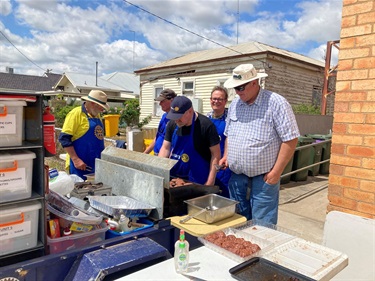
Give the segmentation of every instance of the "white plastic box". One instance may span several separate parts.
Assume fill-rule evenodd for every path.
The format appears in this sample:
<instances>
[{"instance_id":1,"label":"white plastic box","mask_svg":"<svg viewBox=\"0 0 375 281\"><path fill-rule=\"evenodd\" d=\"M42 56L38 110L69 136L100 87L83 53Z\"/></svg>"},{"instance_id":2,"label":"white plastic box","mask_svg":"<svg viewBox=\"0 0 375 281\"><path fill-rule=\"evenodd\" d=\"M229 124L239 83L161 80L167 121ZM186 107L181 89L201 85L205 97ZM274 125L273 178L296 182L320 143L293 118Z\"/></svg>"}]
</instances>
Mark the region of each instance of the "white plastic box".
<instances>
[{"instance_id":1,"label":"white plastic box","mask_svg":"<svg viewBox=\"0 0 375 281\"><path fill-rule=\"evenodd\" d=\"M29 202L27 203L22 203L9 205L0 207L0 256L32 248L37 246L38 232L38 217L39 209L41 209L41 202Z\"/></svg>"},{"instance_id":2,"label":"white plastic box","mask_svg":"<svg viewBox=\"0 0 375 281\"><path fill-rule=\"evenodd\" d=\"M0 136L1 134L0 143L0 147L11 146L18 146L22 145L23 127L24 129L23 120L23 107L28 104L24 101L6 101L0 100Z\"/></svg>"},{"instance_id":3,"label":"white plastic box","mask_svg":"<svg viewBox=\"0 0 375 281\"><path fill-rule=\"evenodd\" d=\"M9 150L7 151L0 151L0 202L5 202L28 198L31 197L32 181L33 159L36 158L36 153L26 150Z\"/></svg>"},{"instance_id":4,"label":"white plastic box","mask_svg":"<svg viewBox=\"0 0 375 281\"><path fill-rule=\"evenodd\" d=\"M97 228L88 232L76 233L69 236L65 236L58 238L51 238L47 235L47 242L49 249L50 254L60 253L69 250L76 249L98 242L105 240L105 234L108 229L107 225L103 222L100 226L93 226Z\"/></svg>"}]
</instances>

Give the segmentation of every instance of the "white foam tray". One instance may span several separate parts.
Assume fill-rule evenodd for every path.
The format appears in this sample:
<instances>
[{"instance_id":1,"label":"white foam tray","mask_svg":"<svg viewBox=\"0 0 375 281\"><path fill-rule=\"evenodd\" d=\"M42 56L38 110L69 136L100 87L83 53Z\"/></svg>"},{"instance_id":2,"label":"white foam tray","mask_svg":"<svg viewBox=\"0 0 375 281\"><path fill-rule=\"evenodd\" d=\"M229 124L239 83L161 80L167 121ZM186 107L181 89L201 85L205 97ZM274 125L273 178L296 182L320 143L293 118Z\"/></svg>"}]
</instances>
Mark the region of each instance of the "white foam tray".
<instances>
[{"instance_id":1,"label":"white foam tray","mask_svg":"<svg viewBox=\"0 0 375 281\"><path fill-rule=\"evenodd\" d=\"M316 280L322 281L329 280L348 265L348 256L340 252L312 242L299 238L294 238L294 239L276 247L274 249L264 253L263 258L266 259Z\"/></svg>"}]
</instances>

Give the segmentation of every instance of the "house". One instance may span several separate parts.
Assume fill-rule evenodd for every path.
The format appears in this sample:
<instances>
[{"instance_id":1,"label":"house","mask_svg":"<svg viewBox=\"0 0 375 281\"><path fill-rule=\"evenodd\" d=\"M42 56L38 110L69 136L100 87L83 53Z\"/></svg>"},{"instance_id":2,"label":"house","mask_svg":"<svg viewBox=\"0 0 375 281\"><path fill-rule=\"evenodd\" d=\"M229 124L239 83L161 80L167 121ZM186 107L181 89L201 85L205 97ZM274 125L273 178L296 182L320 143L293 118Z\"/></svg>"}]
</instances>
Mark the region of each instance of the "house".
<instances>
[{"instance_id":1,"label":"house","mask_svg":"<svg viewBox=\"0 0 375 281\"><path fill-rule=\"evenodd\" d=\"M204 114L211 110L209 99L211 90L214 86L223 84L231 75L234 68L240 64L251 63L259 70L267 73L268 77L262 82L262 86L269 90L274 91L284 96L292 105L303 104L315 104L320 106L324 75L324 62L319 61L302 55L257 42L249 42L234 46L200 51L178 57L135 71L140 77L141 89L140 101L141 107L141 119L151 113L153 117L148 127L157 127L162 114L159 104L153 100L164 88L170 88L180 95L185 95L192 99L195 110ZM333 95L330 95L327 102L328 114L332 114L333 108ZM229 103L233 98L236 92L229 90Z\"/></svg>"},{"instance_id":2,"label":"house","mask_svg":"<svg viewBox=\"0 0 375 281\"><path fill-rule=\"evenodd\" d=\"M108 81L121 87L128 89L128 90L132 91L132 95L134 95L134 97L138 97L140 93L140 81L139 76L136 75L132 73L120 72L116 72L101 76L100 78Z\"/></svg>"},{"instance_id":3,"label":"house","mask_svg":"<svg viewBox=\"0 0 375 281\"><path fill-rule=\"evenodd\" d=\"M88 74L72 73L64 73L61 78L54 86L54 91L49 94L52 95L63 94L64 96L75 97L80 97L84 95L88 95L91 90L96 89L104 91L108 96L109 100L122 102L128 99L134 98L139 96L127 87L127 81L131 87L137 90L134 86L138 82L137 77L133 76L133 77L127 75L127 79L122 80L120 79L126 76L114 75L109 75L102 77L97 77L94 75Z\"/></svg>"},{"instance_id":4,"label":"house","mask_svg":"<svg viewBox=\"0 0 375 281\"><path fill-rule=\"evenodd\" d=\"M19 74L15 74L11 72L4 73L0 72L0 89L2 92L12 90L13 92L17 91L21 93L28 92L32 92L51 91L58 80L61 78L61 74L49 73L51 72L46 73L42 76L38 76Z\"/></svg>"}]
</instances>

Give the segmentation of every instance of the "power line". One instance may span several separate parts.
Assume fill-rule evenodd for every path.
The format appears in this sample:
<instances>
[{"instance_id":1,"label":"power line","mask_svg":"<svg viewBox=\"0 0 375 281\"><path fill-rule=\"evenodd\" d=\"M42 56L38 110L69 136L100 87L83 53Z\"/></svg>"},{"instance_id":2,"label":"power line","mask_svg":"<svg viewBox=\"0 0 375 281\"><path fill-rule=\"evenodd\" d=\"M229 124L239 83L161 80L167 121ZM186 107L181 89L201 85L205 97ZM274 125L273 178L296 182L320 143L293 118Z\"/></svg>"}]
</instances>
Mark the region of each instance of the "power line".
<instances>
[{"instance_id":1,"label":"power line","mask_svg":"<svg viewBox=\"0 0 375 281\"><path fill-rule=\"evenodd\" d=\"M122 0L126 3L138 9L155 17L165 22L181 29L192 34L210 42L215 44L232 51L239 54L244 55L243 53L231 48L213 40L199 34L181 26L170 21L149 11L144 9L141 7L130 2L126 0ZM268 67L269 67L268 63L264 61L251 56L248 56L253 59L261 62Z\"/></svg>"},{"instance_id":2,"label":"power line","mask_svg":"<svg viewBox=\"0 0 375 281\"><path fill-rule=\"evenodd\" d=\"M0 30L0 32L3 36L16 50L30 62L45 72L48 72L48 68L47 71L38 65L30 59L24 54L9 40L4 33Z\"/></svg>"}]
</instances>

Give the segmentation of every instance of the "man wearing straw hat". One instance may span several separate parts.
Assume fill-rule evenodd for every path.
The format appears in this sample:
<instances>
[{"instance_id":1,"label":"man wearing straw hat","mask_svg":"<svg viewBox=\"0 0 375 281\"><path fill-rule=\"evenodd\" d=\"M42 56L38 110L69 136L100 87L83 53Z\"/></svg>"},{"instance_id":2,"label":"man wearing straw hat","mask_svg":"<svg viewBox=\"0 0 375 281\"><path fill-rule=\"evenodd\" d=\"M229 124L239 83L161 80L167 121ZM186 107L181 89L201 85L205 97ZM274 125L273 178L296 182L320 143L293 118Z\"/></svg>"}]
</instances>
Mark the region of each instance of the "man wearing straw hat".
<instances>
[{"instance_id":1,"label":"man wearing straw hat","mask_svg":"<svg viewBox=\"0 0 375 281\"><path fill-rule=\"evenodd\" d=\"M100 158L101 153L104 149L104 127L99 114L110 109L107 103L107 95L103 92L99 90L91 90L88 96L86 96L80 98L86 101L80 107L76 107L67 114L62 130L59 137L59 141L64 149L68 154L67 161L69 161L69 170L70 174L75 174L86 180L86 174L93 173L95 172L95 158Z\"/></svg>"},{"instance_id":2,"label":"man wearing straw hat","mask_svg":"<svg viewBox=\"0 0 375 281\"><path fill-rule=\"evenodd\" d=\"M234 68L232 76L223 85L228 88L234 88L238 96L232 102L229 108L224 134L228 137L225 153L219 164L229 165L232 172L228 185L231 198L239 201L239 212L248 219L254 219L261 220L267 223L277 224L280 181L281 174L294 153L300 133L291 106L283 96L267 90L261 89L259 79L269 76L265 73L258 73L252 64L243 64Z\"/></svg>"}]
</instances>

